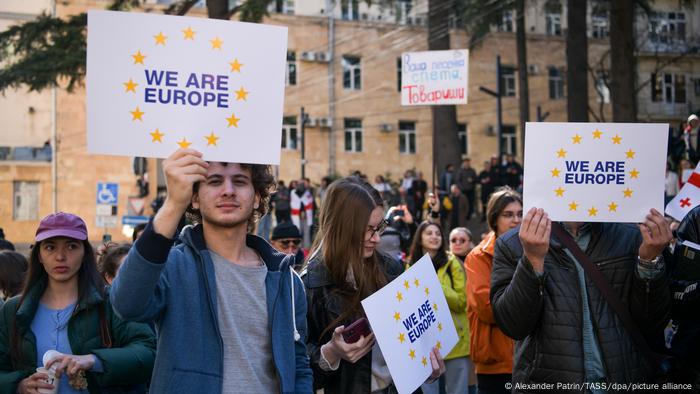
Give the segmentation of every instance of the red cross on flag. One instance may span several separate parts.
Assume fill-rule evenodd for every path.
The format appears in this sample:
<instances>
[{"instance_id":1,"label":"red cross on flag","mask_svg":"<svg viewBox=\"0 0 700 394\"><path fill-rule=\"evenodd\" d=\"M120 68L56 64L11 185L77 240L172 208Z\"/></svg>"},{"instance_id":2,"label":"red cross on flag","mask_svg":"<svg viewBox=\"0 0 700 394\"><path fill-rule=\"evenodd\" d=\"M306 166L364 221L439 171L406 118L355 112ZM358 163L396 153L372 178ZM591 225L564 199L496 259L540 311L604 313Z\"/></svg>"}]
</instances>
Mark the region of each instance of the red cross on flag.
<instances>
[{"instance_id":1,"label":"red cross on flag","mask_svg":"<svg viewBox=\"0 0 700 394\"><path fill-rule=\"evenodd\" d=\"M675 198L666 205L665 213L679 221L683 220L687 213L700 204L700 166L698 166L691 175L688 180Z\"/></svg>"}]
</instances>

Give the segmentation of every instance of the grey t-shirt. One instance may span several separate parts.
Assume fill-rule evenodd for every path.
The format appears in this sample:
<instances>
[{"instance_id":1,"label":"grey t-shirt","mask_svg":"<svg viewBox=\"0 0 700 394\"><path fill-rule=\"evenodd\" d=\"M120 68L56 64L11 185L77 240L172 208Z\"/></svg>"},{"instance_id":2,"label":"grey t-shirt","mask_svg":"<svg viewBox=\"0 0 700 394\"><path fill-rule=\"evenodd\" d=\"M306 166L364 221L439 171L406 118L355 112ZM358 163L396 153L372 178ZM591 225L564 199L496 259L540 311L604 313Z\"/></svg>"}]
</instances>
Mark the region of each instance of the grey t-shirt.
<instances>
[{"instance_id":1,"label":"grey t-shirt","mask_svg":"<svg viewBox=\"0 0 700 394\"><path fill-rule=\"evenodd\" d=\"M224 370L222 394L237 393L270 393L279 392L279 383L273 360L271 337L268 321L265 280L268 268L264 265L257 267L245 267L237 265L210 251L215 268L218 305L218 321L224 345Z\"/></svg>"}]
</instances>

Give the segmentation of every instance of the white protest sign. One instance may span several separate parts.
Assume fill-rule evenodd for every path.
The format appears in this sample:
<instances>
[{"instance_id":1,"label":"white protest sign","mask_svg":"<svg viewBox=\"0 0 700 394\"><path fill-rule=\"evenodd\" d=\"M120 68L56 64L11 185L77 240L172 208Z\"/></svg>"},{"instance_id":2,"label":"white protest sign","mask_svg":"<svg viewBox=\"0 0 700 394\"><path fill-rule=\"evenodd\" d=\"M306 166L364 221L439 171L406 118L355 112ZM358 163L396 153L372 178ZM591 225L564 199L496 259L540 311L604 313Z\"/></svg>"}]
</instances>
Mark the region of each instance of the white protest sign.
<instances>
[{"instance_id":1,"label":"white protest sign","mask_svg":"<svg viewBox=\"0 0 700 394\"><path fill-rule=\"evenodd\" d=\"M403 106L467 104L469 50L446 50L444 51L431 51L402 53L402 83L401 94Z\"/></svg>"},{"instance_id":2,"label":"white protest sign","mask_svg":"<svg viewBox=\"0 0 700 394\"><path fill-rule=\"evenodd\" d=\"M584 222L642 222L652 207L662 213L664 204L664 187L668 124L582 123L526 123L524 171L524 212L533 207L543 208L552 220Z\"/></svg>"},{"instance_id":3,"label":"white protest sign","mask_svg":"<svg viewBox=\"0 0 700 394\"><path fill-rule=\"evenodd\" d=\"M125 12L88 11L87 93L88 153L151 157L167 157L177 149L187 147L202 151L206 160L244 163L279 164L285 81L287 27L282 27L199 18Z\"/></svg>"},{"instance_id":4,"label":"white protest sign","mask_svg":"<svg viewBox=\"0 0 700 394\"><path fill-rule=\"evenodd\" d=\"M394 383L399 393L411 393L427 379L432 371L430 356L431 349L436 346L445 357L458 342L458 336L441 286L430 258L427 254L408 270L377 292L363 300L362 304L392 377Z\"/></svg>"},{"instance_id":5,"label":"white protest sign","mask_svg":"<svg viewBox=\"0 0 700 394\"><path fill-rule=\"evenodd\" d=\"M679 192L667 205L664 212L678 221L682 221L687 214L694 208L700 204L700 165L693 171L692 169L686 178L685 173L689 170L684 170L685 184Z\"/></svg>"}]
</instances>

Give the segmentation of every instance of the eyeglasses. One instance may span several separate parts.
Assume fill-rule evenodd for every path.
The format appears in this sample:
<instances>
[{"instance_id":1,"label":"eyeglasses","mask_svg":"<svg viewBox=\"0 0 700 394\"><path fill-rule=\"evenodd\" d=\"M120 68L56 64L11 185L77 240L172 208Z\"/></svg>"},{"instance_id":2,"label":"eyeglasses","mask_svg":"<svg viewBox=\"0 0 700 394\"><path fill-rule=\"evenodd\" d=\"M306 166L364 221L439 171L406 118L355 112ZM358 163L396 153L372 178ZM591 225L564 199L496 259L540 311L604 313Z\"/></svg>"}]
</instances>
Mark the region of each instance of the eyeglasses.
<instances>
[{"instance_id":1,"label":"eyeglasses","mask_svg":"<svg viewBox=\"0 0 700 394\"><path fill-rule=\"evenodd\" d=\"M290 246L290 244L293 244L295 246L299 246L301 242L301 239L285 239L283 240L276 240L285 248L286 248Z\"/></svg>"},{"instance_id":2,"label":"eyeglasses","mask_svg":"<svg viewBox=\"0 0 700 394\"><path fill-rule=\"evenodd\" d=\"M389 222L385 219L383 219L378 225L374 227L368 225L367 229L369 234L368 240L375 236L374 235L378 233L381 237L382 234L386 229L389 224Z\"/></svg>"},{"instance_id":3,"label":"eyeglasses","mask_svg":"<svg viewBox=\"0 0 700 394\"><path fill-rule=\"evenodd\" d=\"M522 219L523 215L523 212L521 211L516 212L508 211L503 211L500 216L506 219L512 219L516 217L516 216L521 219Z\"/></svg>"},{"instance_id":4,"label":"eyeglasses","mask_svg":"<svg viewBox=\"0 0 700 394\"><path fill-rule=\"evenodd\" d=\"M452 238L451 240L450 238L450 243L460 244L465 243L467 243L467 239L465 238Z\"/></svg>"}]
</instances>

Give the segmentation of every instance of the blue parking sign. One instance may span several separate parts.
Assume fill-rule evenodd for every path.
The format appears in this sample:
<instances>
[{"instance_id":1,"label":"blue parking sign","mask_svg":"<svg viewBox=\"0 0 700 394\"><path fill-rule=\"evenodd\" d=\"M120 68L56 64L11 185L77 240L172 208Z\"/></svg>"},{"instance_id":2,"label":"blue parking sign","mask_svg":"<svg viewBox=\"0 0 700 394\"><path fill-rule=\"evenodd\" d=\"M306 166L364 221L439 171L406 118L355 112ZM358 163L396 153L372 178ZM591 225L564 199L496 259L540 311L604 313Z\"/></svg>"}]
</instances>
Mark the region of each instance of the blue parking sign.
<instances>
[{"instance_id":1,"label":"blue parking sign","mask_svg":"<svg viewBox=\"0 0 700 394\"><path fill-rule=\"evenodd\" d=\"M96 200L97 204L117 205L118 201L118 183L108 183L98 182L97 187L97 195Z\"/></svg>"}]
</instances>

